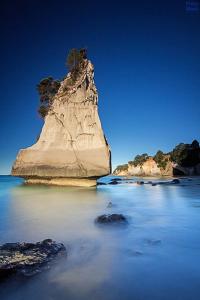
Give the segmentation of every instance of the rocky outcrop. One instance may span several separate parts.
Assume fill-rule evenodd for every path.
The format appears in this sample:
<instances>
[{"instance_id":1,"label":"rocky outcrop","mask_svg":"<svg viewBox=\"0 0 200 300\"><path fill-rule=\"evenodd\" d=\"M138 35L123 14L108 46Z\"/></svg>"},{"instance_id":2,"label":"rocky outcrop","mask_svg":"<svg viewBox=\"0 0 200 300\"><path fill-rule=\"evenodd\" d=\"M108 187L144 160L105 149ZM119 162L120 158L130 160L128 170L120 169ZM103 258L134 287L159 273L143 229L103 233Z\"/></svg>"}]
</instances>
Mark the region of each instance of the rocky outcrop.
<instances>
[{"instance_id":1,"label":"rocky outcrop","mask_svg":"<svg viewBox=\"0 0 200 300\"><path fill-rule=\"evenodd\" d=\"M41 272L44 268L49 267L48 263L59 254L63 253L64 254L66 250L63 244L54 242L50 238L38 243L7 243L1 246L0 247L0 280L4 280L11 275L16 275L31 276Z\"/></svg>"},{"instance_id":2,"label":"rocky outcrop","mask_svg":"<svg viewBox=\"0 0 200 300\"><path fill-rule=\"evenodd\" d=\"M173 171L171 162L168 162L165 168L162 168L158 166L158 165L152 157L149 157L146 162L145 162L141 165L133 166L135 165L129 164L128 167L128 174L132 176L171 176L173 175Z\"/></svg>"},{"instance_id":3,"label":"rocky outcrop","mask_svg":"<svg viewBox=\"0 0 200 300\"><path fill-rule=\"evenodd\" d=\"M113 174L119 176L179 176L183 175L190 176L200 175L200 148L199 143L196 139L190 144L179 143L172 151L168 153L164 153L160 150L152 157L147 154L137 155L133 161L128 162L128 164L120 165L114 170Z\"/></svg>"},{"instance_id":4,"label":"rocky outcrop","mask_svg":"<svg viewBox=\"0 0 200 300\"><path fill-rule=\"evenodd\" d=\"M118 167L114 170L113 174L117 176L127 176L128 174L128 164L126 169L119 169Z\"/></svg>"},{"instance_id":5,"label":"rocky outcrop","mask_svg":"<svg viewBox=\"0 0 200 300\"><path fill-rule=\"evenodd\" d=\"M38 140L33 146L20 150L12 169L12 175L17 176L24 177L28 183L56 184L57 185L76 185L91 186L96 185L96 179L111 173L111 165L110 150L101 126L101 123L98 114L98 95L94 80L94 68L92 63L85 58L81 74L73 85L68 85L72 80L71 73L63 80L45 119L45 122Z\"/></svg>"},{"instance_id":6,"label":"rocky outcrop","mask_svg":"<svg viewBox=\"0 0 200 300\"><path fill-rule=\"evenodd\" d=\"M173 176L173 170L171 162L168 161L165 167L166 168L162 168L158 166L158 165L153 158L154 157L149 157L144 163L136 165L132 164L133 163L128 163L128 166L126 171L124 170L121 171L121 170L117 168L115 169L113 174L119 176Z\"/></svg>"}]
</instances>

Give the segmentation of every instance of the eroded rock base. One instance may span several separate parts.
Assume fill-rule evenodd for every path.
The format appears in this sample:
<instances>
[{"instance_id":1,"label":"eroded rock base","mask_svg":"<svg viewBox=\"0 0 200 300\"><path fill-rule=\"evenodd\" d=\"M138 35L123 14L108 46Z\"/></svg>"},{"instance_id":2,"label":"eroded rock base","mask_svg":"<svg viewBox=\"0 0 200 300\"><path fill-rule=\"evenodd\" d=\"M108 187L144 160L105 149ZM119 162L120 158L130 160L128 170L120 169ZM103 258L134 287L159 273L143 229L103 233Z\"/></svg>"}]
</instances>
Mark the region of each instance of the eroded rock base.
<instances>
[{"instance_id":1,"label":"eroded rock base","mask_svg":"<svg viewBox=\"0 0 200 300\"><path fill-rule=\"evenodd\" d=\"M25 180L26 185L27 184L40 184L47 185L66 186L72 186L89 187L96 186L97 184L97 183L96 179L77 178L38 178L29 178Z\"/></svg>"}]
</instances>

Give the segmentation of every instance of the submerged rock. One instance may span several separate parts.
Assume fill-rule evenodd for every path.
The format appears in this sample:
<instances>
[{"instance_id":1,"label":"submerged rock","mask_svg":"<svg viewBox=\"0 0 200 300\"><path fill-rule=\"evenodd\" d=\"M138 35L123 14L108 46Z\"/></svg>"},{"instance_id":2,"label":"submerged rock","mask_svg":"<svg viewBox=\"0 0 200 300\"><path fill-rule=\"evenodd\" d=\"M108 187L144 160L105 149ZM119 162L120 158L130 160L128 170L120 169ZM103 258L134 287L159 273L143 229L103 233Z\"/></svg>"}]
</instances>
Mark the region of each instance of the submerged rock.
<instances>
[{"instance_id":1,"label":"submerged rock","mask_svg":"<svg viewBox=\"0 0 200 300\"><path fill-rule=\"evenodd\" d=\"M118 184L123 180L120 178L115 178L111 179L111 181L109 183L109 184L114 185Z\"/></svg>"},{"instance_id":2,"label":"submerged rock","mask_svg":"<svg viewBox=\"0 0 200 300\"><path fill-rule=\"evenodd\" d=\"M108 183L111 185L116 185L120 183L117 181L112 181Z\"/></svg>"},{"instance_id":3,"label":"submerged rock","mask_svg":"<svg viewBox=\"0 0 200 300\"><path fill-rule=\"evenodd\" d=\"M179 184L180 182L180 180L178 179L174 179L170 181L164 181L152 182L151 185L153 186L160 185L164 185Z\"/></svg>"},{"instance_id":4,"label":"submerged rock","mask_svg":"<svg viewBox=\"0 0 200 300\"><path fill-rule=\"evenodd\" d=\"M127 221L126 217L122 214L103 214L105 215L101 215L96 218L96 222L102 224L120 223L127 223Z\"/></svg>"},{"instance_id":5,"label":"submerged rock","mask_svg":"<svg viewBox=\"0 0 200 300\"><path fill-rule=\"evenodd\" d=\"M161 240L147 239L145 241L148 245L155 246L160 245L161 244Z\"/></svg>"},{"instance_id":6,"label":"submerged rock","mask_svg":"<svg viewBox=\"0 0 200 300\"><path fill-rule=\"evenodd\" d=\"M120 178L115 178L111 179L111 181L122 181L122 179Z\"/></svg>"},{"instance_id":7,"label":"submerged rock","mask_svg":"<svg viewBox=\"0 0 200 300\"><path fill-rule=\"evenodd\" d=\"M112 202L109 202L107 206L107 208L111 208L113 206Z\"/></svg>"},{"instance_id":8,"label":"submerged rock","mask_svg":"<svg viewBox=\"0 0 200 300\"><path fill-rule=\"evenodd\" d=\"M180 182L180 180L178 179L174 179L170 182L174 184L179 184Z\"/></svg>"},{"instance_id":9,"label":"submerged rock","mask_svg":"<svg viewBox=\"0 0 200 300\"><path fill-rule=\"evenodd\" d=\"M60 253L65 253L66 249L62 243L57 243L50 239L46 239L41 242L33 243L7 243L1 246L0 247L0 280L3 280L9 276L14 274L27 276L31 276L41 272L44 268L49 266L48 263L53 259Z\"/></svg>"},{"instance_id":10,"label":"submerged rock","mask_svg":"<svg viewBox=\"0 0 200 300\"><path fill-rule=\"evenodd\" d=\"M136 181L137 185L143 185L144 183L144 181L137 181L137 183Z\"/></svg>"},{"instance_id":11,"label":"submerged rock","mask_svg":"<svg viewBox=\"0 0 200 300\"><path fill-rule=\"evenodd\" d=\"M52 102L51 106L45 118L45 122L38 140L33 146L20 150L12 169L12 175L22 177L26 179L27 183L36 184L84 186L92 186L96 185L96 180L101 177L110 174L111 170L111 164L110 149L102 129L98 113L98 95L94 80L94 68L92 64L88 59L84 59L79 76L75 82L70 71L67 76L61 83L60 87Z\"/></svg>"}]
</instances>

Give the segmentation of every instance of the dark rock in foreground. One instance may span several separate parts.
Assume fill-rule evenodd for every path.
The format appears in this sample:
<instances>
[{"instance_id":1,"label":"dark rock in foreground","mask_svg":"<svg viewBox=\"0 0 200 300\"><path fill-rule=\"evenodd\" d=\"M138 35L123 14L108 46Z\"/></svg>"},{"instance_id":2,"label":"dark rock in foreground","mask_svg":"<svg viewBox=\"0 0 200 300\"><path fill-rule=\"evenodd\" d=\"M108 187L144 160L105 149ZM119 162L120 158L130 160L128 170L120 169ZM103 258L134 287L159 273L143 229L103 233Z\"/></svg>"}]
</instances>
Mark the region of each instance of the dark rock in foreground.
<instances>
[{"instance_id":1,"label":"dark rock in foreground","mask_svg":"<svg viewBox=\"0 0 200 300\"><path fill-rule=\"evenodd\" d=\"M43 240L45 241L34 243L7 243L1 246L0 247L0 280L3 280L9 276L14 274L27 276L31 276L41 272L45 267L48 267L48 263L60 253L64 253L66 250L65 246L61 243L57 243L49 239Z\"/></svg>"},{"instance_id":2,"label":"dark rock in foreground","mask_svg":"<svg viewBox=\"0 0 200 300\"><path fill-rule=\"evenodd\" d=\"M103 214L105 215L101 215L96 218L96 222L100 224L108 224L123 223L127 223L127 220L125 216L121 214Z\"/></svg>"}]
</instances>

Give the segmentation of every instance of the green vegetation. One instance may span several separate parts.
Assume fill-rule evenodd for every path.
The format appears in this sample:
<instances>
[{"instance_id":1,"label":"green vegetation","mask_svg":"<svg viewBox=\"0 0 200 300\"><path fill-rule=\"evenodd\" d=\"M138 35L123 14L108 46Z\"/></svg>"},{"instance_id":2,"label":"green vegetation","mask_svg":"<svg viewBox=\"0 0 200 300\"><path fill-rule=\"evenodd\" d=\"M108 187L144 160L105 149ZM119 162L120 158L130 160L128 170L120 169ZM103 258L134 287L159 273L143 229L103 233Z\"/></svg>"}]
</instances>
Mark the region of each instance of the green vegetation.
<instances>
[{"instance_id":1,"label":"green vegetation","mask_svg":"<svg viewBox=\"0 0 200 300\"><path fill-rule=\"evenodd\" d=\"M77 49L73 48L75 49L71 49L67 57L66 64L68 68L71 73L71 79L75 82L79 76L81 72L84 65L84 61L87 57L87 53L86 49Z\"/></svg>"},{"instance_id":2,"label":"green vegetation","mask_svg":"<svg viewBox=\"0 0 200 300\"><path fill-rule=\"evenodd\" d=\"M159 150L157 152L152 158L153 158L159 168L165 170L168 162L171 161L178 164L179 166L186 167L192 167L197 166L200 162L200 148L198 140L194 140L191 144L187 144L181 143L176 146L175 147L171 152L167 153L163 153L163 151ZM145 153L141 155L136 155L133 161L129 161L128 164L137 167L138 165L141 166L151 157L146 153ZM126 164L124 165L119 166L115 169L119 170L127 170Z\"/></svg>"},{"instance_id":3,"label":"green vegetation","mask_svg":"<svg viewBox=\"0 0 200 300\"><path fill-rule=\"evenodd\" d=\"M47 78L42 79L38 85L37 86L37 90L39 94L40 100L40 105L38 111L39 115L43 118L48 114L49 109L51 106L53 102L55 96L60 86L60 81L56 80L51 77L47 77ZM71 74L70 77L67 78L65 86L65 90L69 90L74 84L80 75L84 67L85 61L87 57L87 53L86 49L71 49L67 57L67 59L66 63L69 70Z\"/></svg>"},{"instance_id":4,"label":"green vegetation","mask_svg":"<svg viewBox=\"0 0 200 300\"><path fill-rule=\"evenodd\" d=\"M172 161L180 165L181 165L183 160L186 159L187 155L187 146L188 148L187 144L181 143L177 145L172 151L171 153L170 151L170 157L171 161Z\"/></svg>"},{"instance_id":5,"label":"green vegetation","mask_svg":"<svg viewBox=\"0 0 200 300\"><path fill-rule=\"evenodd\" d=\"M121 171L127 171L128 169L128 164L125 164L117 166L116 170Z\"/></svg>"},{"instance_id":6,"label":"green vegetation","mask_svg":"<svg viewBox=\"0 0 200 300\"><path fill-rule=\"evenodd\" d=\"M42 103L46 103L47 102L52 105L53 99L58 90L60 86L60 82L59 80L55 80L51 77L47 77L47 78L42 79L38 85L37 84L37 89L39 93L40 98L40 102Z\"/></svg>"},{"instance_id":7,"label":"green vegetation","mask_svg":"<svg viewBox=\"0 0 200 300\"><path fill-rule=\"evenodd\" d=\"M49 107L44 105L40 105L39 109L38 107L38 112L40 116L44 119L48 113L49 109Z\"/></svg>"},{"instance_id":8,"label":"green vegetation","mask_svg":"<svg viewBox=\"0 0 200 300\"><path fill-rule=\"evenodd\" d=\"M135 167L139 165L141 166L144 162L146 162L149 157L150 156L146 153L145 153L141 155L136 155L133 161L131 161L127 162L131 165L134 165Z\"/></svg>"},{"instance_id":9,"label":"green vegetation","mask_svg":"<svg viewBox=\"0 0 200 300\"><path fill-rule=\"evenodd\" d=\"M161 150L158 150L156 154L153 158L155 162L156 162L158 167L162 169L165 169L167 165L168 160L169 162L169 157L166 157L166 153L165 155Z\"/></svg>"},{"instance_id":10,"label":"green vegetation","mask_svg":"<svg viewBox=\"0 0 200 300\"><path fill-rule=\"evenodd\" d=\"M196 165L200 163L200 153L199 142L196 140L195 140L191 143L193 144L187 144L181 143L176 146L172 151L170 154L170 159L174 162L181 166L187 167L191 167Z\"/></svg>"},{"instance_id":11,"label":"green vegetation","mask_svg":"<svg viewBox=\"0 0 200 300\"><path fill-rule=\"evenodd\" d=\"M37 88L40 98L40 102L41 104L38 110L38 112L43 119L47 114L50 107L53 102L54 97L58 90L60 86L60 82L59 80L55 80L51 77L49 77L41 80L39 84L38 83Z\"/></svg>"}]
</instances>

